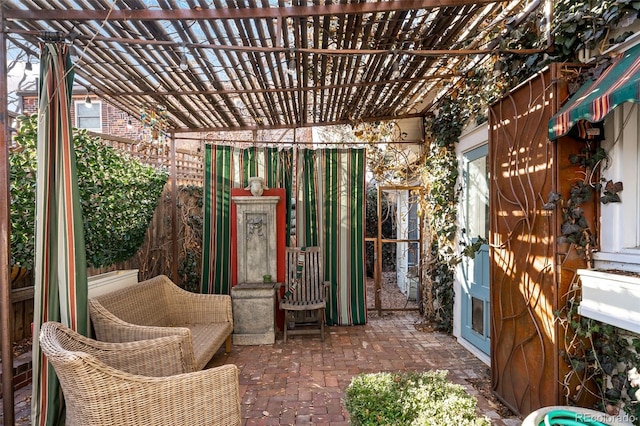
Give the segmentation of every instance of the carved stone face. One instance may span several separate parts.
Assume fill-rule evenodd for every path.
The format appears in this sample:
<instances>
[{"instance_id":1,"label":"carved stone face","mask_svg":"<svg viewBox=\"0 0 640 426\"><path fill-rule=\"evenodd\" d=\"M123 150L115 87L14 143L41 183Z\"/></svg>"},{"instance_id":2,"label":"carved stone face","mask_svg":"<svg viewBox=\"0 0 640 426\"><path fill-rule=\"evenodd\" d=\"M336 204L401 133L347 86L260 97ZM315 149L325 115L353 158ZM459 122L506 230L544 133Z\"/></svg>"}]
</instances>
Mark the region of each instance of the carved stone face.
<instances>
[{"instance_id":1,"label":"carved stone face","mask_svg":"<svg viewBox=\"0 0 640 426\"><path fill-rule=\"evenodd\" d=\"M261 177L252 177L250 178L249 179L249 186L245 189L249 189L252 195L255 196L261 196L263 193L265 188L264 183L264 179Z\"/></svg>"}]
</instances>

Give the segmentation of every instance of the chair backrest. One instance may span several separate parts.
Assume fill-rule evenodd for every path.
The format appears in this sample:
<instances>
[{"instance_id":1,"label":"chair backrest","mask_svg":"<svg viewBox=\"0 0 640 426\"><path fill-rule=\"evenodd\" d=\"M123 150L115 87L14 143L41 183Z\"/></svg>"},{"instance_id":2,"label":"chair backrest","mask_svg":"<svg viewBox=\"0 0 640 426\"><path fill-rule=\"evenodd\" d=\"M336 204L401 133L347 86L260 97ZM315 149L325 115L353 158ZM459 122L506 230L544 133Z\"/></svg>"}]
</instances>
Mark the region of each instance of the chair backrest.
<instances>
[{"instance_id":1,"label":"chair backrest","mask_svg":"<svg viewBox=\"0 0 640 426\"><path fill-rule=\"evenodd\" d=\"M70 425L89 424L97 424L93 422L89 422L80 415L84 410L94 411L93 400L108 401L107 395L103 393L109 389L104 385L108 374L101 368L104 364L91 355L85 352L69 350L63 346L70 342L64 338L64 330L52 323L44 323L40 332L40 347L53 367L63 390L66 408L66 424ZM105 369L110 368L104 365Z\"/></svg>"},{"instance_id":2,"label":"chair backrest","mask_svg":"<svg viewBox=\"0 0 640 426\"><path fill-rule=\"evenodd\" d=\"M317 301L325 299L324 278L324 266L322 262L322 255L319 247L307 247L303 248L295 247L286 247L286 258L285 293L291 289L293 289L287 299L295 301Z\"/></svg>"},{"instance_id":3,"label":"chair backrest","mask_svg":"<svg viewBox=\"0 0 640 426\"><path fill-rule=\"evenodd\" d=\"M196 371L196 365L188 358L184 340L179 336L167 336L149 340L121 343L113 343L94 340L79 334L59 322L45 322L42 326L40 332L40 340L54 355L63 353L64 351L85 353L108 366L124 372L152 377L161 377L168 376Z\"/></svg>"},{"instance_id":4,"label":"chair backrest","mask_svg":"<svg viewBox=\"0 0 640 426\"><path fill-rule=\"evenodd\" d=\"M98 296L91 299L90 310L93 304L98 303L105 309L118 318L132 324L148 326L165 326L172 325L171 316L172 318L171 304L167 294L167 287L175 285L165 275L159 275L131 286Z\"/></svg>"},{"instance_id":5,"label":"chair backrest","mask_svg":"<svg viewBox=\"0 0 640 426\"><path fill-rule=\"evenodd\" d=\"M77 344L68 336L75 337L63 326L48 322L43 324L40 334L40 347L53 367L61 385L64 395L67 426L100 426L115 425L124 426L185 424L194 426L227 425L240 426L241 414L237 366L231 364L183 374L153 377L125 372L102 362L98 356L79 350L69 350L66 346ZM104 343L115 347L119 345L125 348L133 347L151 342L154 347L158 342L171 341L181 342L179 336L167 336L157 339L117 344ZM148 363L154 363L158 359L142 354ZM168 348L161 347L161 352L172 352Z\"/></svg>"}]
</instances>

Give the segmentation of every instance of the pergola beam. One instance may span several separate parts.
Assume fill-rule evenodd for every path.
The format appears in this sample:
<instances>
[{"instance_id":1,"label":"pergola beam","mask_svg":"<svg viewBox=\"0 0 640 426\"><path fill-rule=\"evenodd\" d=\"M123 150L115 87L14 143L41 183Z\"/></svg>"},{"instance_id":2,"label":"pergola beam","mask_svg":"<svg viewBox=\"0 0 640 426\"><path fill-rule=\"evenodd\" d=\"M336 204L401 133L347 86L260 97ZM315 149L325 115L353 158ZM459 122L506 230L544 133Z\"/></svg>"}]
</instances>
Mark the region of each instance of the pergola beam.
<instances>
[{"instance_id":1,"label":"pergola beam","mask_svg":"<svg viewBox=\"0 0 640 426\"><path fill-rule=\"evenodd\" d=\"M351 14L378 13L447 7L456 7L468 5L479 5L499 2L496 0L393 0L386 2L354 3L304 6L257 8L222 8L206 9L202 8L163 10L151 10L147 9L133 10L70 10L46 9L37 11L16 9L7 9L5 13L5 19L38 20L102 21L114 20L173 21L187 20L234 19L274 19L292 17L302 17L332 15L338 16Z\"/></svg>"},{"instance_id":2,"label":"pergola beam","mask_svg":"<svg viewBox=\"0 0 640 426\"><path fill-rule=\"evenodd\" d=\"M527 55L545 52L549 49L419 49L337 49L288 47L276 46L269 47L263 46L246 46L179 42L171 40L151 40L127 38L121 38L98 36L86 36L74 34L74 39L85 39L94 41L111 42L134 45L182 46L190 48L208 49L220 51L239 52L278 53L304 53L331 56L353 56L376 55L402 55L424 57L436 57L482 55L504 53ZM9 29L5 32L12 34L30 35L38 38L42 34L36 31Z\"/></svg>"},{"instance_id":3,"label":"pergola beam","mask_svg":"<svg viewBox=\"0 0 640 426\"><path fill-rule=\"evenodd\" d=\"M146 91L134 92L132 91L126 92L127 95L138 96L154 95L165 96L192 95L235 95L255 93L271 93L282 92L287 93L292 92L321 90L345 88L355 87L380 86L397 83L419 82L429 80L445 80L464 76L461 74L453 73L451 74L432 75L422 77L382 81L373 81L315 86L301 86L293 87L254 89L241 89L237 90L229 89L214 90L216 89L195 91L191 90L171 91ZM108 96L117 97L125 93L109 92Z\"/></svg>"},{"instance_id":4,"label":"pergola beam","mask_svg":"<svg viewBox=\"0 0 640 426\"><path fill-rule=\"evenodd\" d=\"M367 122L398 120L414 118L420 118L425 115L421 113L412 113L408 114L376 117L369 117L365 119L359 119L353 120L349 119L339 120L324 123L320 122L310 123L312 122L276 125L246 126L240 126L232 128L224 127L213 127L193 129L189 128L182 128L172 129L171 132L176 134L200 132L222 132L278 130L302 128L330 126L337 125L350 125Z\"/></svg>"}]
</instances>

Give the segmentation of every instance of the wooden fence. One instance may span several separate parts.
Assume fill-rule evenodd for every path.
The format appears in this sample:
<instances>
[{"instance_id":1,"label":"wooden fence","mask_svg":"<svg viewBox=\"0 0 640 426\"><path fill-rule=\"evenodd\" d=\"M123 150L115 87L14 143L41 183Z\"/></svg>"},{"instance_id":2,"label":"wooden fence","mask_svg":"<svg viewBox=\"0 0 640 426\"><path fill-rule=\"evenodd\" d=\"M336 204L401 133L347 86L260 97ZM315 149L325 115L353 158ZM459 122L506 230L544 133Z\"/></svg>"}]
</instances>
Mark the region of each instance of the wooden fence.
<instances>
[{"instance_id":1,"label":"wooden fence","mask_svg":"<svg viewBox=\"0 0 640 426\"><path fill-rule=\"evenodd\" d=\"M34 292L32 271L20 268L13 268L10 275L12 287L11 293L13 310L13 340L18 341L31 336L31 323L33 319L34 308L33 303Z\"/></svg>"},{"instance_id":2,"label":"wooden fence","mask_svg":"<svg viewBox=\"0 0 640 426\"><path fill-rule=\"evenodd\" d=\"M144 243L136 254L130 260L105 268L90 268L87 274L91 276L119 269L139 269L139 281L161 274L167 275L178 284L192 291L197 291L201 267L203 155L199 152L181 149L176 149L176 170L177 192L173 194L171 182L167 183L148 229ZM31 271L15 272L12 280L13 334L14 342L30 337L34 311L33 298L33 275ZM128 153L143 162L158 167L170 168L171 163L170 152L160 156L138 152L135 143L130 140L98 134L91 134L102 138L105 144ZM173 216L176 222L175 241L172 226ZM178 266L178 276L174 276L174 261Z\"/></svg>"},{"instance_id":3,"label":"wooden fence","mask_svg":"<svg viewBox=\"0 0 640 426\"><path fill-rule=\"evenodd\" d=\"M150 153L148 150L142 151L136 142L129 139L99 133L87 132L89 135L101 138L103 143L128 154L142 162L157 167L163 167L170 171L172 162L171 153L169 149L160 149ZM175 165L176 163L176 175L178 185L191 185L202 186L203 182L203 155L201 151L180 148L176 148Z\"/></svg>"}]
</instances>

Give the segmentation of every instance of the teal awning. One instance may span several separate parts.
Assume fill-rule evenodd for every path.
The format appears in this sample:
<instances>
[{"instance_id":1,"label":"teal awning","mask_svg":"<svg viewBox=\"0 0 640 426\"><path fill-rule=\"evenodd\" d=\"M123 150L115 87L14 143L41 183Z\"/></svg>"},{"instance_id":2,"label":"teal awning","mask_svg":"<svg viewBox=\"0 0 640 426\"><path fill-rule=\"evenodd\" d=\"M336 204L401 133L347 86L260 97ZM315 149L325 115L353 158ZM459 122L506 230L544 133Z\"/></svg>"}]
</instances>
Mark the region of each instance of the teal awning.
<instances>
[{"instance_id":1,"label":"teal awning","mask_svg":"<svg viewBox=\"0 0 640 426\"><path fill-rule=\"evenodd\" d=\"M583 85L549 122L549 139L553 140L565 135L582 119L592 123L597 123L604 119L606 115L619 105L625 102L633 102L640 103L640 45L637 45L619 56L612 65L607 68L597 80L591 80Z\"/></svg>"}]
</instances>

